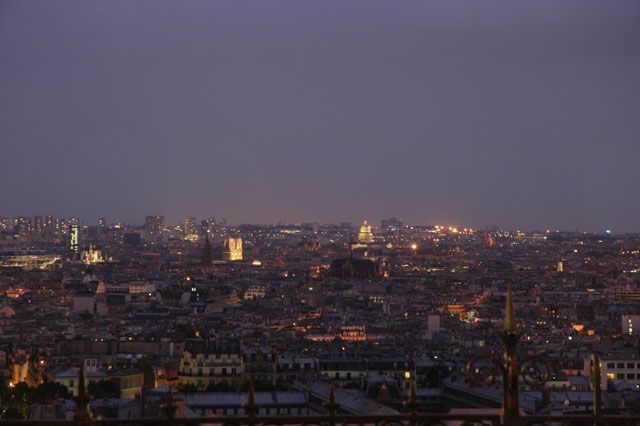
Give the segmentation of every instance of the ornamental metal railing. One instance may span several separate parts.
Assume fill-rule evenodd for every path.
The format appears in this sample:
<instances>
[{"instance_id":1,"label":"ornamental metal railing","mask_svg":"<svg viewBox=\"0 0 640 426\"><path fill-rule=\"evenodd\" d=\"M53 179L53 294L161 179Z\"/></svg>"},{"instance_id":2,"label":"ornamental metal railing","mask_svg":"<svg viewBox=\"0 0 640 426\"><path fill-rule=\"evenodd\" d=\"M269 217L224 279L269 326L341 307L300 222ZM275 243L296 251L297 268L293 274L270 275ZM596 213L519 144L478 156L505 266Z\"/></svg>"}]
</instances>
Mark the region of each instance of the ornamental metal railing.
<instances>
[{"instance_id":1,"label":"ornamental metal railing","mask_svg":"<svg viewBox=\"0 0 640 426\"><path fill-rule=\"evenodd\" d=\"M504 330L499 332L504 346L504 356L478 355L467 364L467 376L472 383L478 386L490 386L500 378L502 382L502 413L492 413L488 410L478 409L468 413L419 413L415 381L411 381L408 401L403 403L408 413L392 415L355 415L342 413L336 398L334 384L329 387L328 402L323 404L326 414L301 416L259 416L260 405L256 403L254 389L252 384L248 394L248 401L244 406L244 416L176 417L177 406L171 386L163 408L166 415L161 417L126 419L93 419L89 407L89 398L86 387L84 365L81 365L76 409L73 420L34 421L30 420L0 420L0 426L27 425L36 424L46 426L69 426L182 425L187 426L202 425L225 426L434 426L487 426L494 425L519 426L594 425L598 426L621 425L640 425L640 415L603 415L602 410L601 379L601 361L597 354L591 354L590 381L593 392L593 411L588 414L544 415L522 414L519 405L519 388L522 383L531 386L544 386L551 374L551 367L543 357L536 355L518 359L516 349L521 333L516 332L511 286L508 286Z\"/></svg>"}]
</instances>

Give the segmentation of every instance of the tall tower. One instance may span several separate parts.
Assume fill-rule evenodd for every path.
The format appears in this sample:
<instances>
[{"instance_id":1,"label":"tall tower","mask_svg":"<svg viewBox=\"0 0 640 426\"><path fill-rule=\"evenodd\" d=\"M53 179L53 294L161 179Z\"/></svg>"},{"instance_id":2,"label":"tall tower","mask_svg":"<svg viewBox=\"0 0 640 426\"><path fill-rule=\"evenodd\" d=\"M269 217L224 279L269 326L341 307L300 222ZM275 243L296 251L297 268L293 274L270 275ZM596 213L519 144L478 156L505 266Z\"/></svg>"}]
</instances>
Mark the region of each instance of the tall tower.
<instances>
[{"instance_id":1,"label":"tall tower","mask_svg":"<svg viewBox=\"0 0 640 426\"><path fill-rule=\"evenodd\" d=\"M39 216L34 216L34 232L38 234L42 234L43 230L43 221L42 216L37 215Z\"/></svg>"},{"instance_id":2,"label":"tall tower","mask_svg":"<svg viewBox=\"0 0 640 426\"><path fill-rule=\"evenodd\" d=\"M32 223L31 218L27 217L19 217L17 220L17 225L19 234L21 235L25 235L29 234L32 230Z\"/></svg>"},{"instance_id":3,"label":"tall tower","mask_svg":"<svg viewBox=\"0 0 640 426\"><path fill-rule=\"evenodd\" d=\"M160 239L164 228L164 216L147 216L145 223L145 233L147 238L154 241Z\"/></svg>"},{"instance_id":4,"label":"tall tower","mask_svg":"<svg viewBox=\"0 0 640 426\"><path fill-rule=\"evenodd\" d=\"M203 261L202 259L203 266L210 266L212 265L213 257L213 251L208 237L207 236L203 249Z\"/></svg>"},{"instance_id":5,"label":"tall tower","mask_svg":"<svg viewBox=\"0 0 640 426\"><path fill-rule=\"evenodd\" d=\"M196 226L196 219L193 217L189 217L185 219L185 226L184 231L185 235L189 236L190 235L194 235L197 233Z\"/></svg>"},{"instance_id":6,"label":"tall tower","mask_svg":"<svg viewBox=\"0 0 640 426\"><path fill-rule=\"evenodd\" d=\"M69 227L69 249L77 255L79 251L79 225L77 224L71 224Z\"/></svg>"},{"instance_id":7,"label":"tall tower","mask_svg":"<svg viewBox=\"0 0 640 426\"><path fill-rule=\"evenodd\" d=\"M46 232L48 234L52 236L55 231L54 226L54 219L52 215L47 215L44 221L43 228Z\"/></svg>"},{"instance_id":8,"label":"tall tower","mask_svg":"<svg viewBox=\"0 0 640 426\"><path fill-rule=\"evenodd\" d=\"M146 217L145 226L145 233L152 235L154 230L153 222L154 218L153 216L148 216Z\"/></svg>"},{"instance_id":9,"label":"tall tower","mask_svg":"<svg viewBox=\"0 0 640 426\"><path fill-rule=\"evenodd\" d=\"M207 219L203 219L201 222L201 232L203 236L209 236L215 232L216 220L214 217L210 217Z\"/></svg>"}]
</instances>

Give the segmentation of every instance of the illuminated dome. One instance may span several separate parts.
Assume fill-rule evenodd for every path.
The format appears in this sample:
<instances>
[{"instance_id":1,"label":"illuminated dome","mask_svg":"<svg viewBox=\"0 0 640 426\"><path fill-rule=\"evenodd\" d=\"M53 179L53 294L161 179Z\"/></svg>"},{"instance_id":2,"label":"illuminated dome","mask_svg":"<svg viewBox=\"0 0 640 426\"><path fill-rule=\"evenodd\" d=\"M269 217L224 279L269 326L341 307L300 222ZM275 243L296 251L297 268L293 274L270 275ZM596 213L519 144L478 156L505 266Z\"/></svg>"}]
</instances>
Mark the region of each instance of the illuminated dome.
<instances>
[{"instance_id":1,"label":"illuminated dome","mask_svg":"<svg viewBox=\"0 0 640 426\"><path fill-rule=\"evenodd\" d=\"M373 233L372 235L371 226L367 224L369 223L365 219L364 222L360 229L360 231L358 235L358 238L359 242L367 244L372 243L374 242Z\"/></svg>"}]
</instances>

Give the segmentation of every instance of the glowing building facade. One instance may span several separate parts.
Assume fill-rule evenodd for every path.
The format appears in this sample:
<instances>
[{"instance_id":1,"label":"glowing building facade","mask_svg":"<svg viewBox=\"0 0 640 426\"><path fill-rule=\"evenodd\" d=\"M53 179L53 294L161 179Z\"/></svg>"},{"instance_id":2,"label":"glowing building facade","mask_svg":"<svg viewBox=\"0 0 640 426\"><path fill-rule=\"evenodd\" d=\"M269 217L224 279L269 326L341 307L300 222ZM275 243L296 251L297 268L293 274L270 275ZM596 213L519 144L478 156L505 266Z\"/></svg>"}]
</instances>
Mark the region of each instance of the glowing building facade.
<instances>
[{"instance_id":1,"label":"glowing building facade","mask_svg":"<svg viewBox=\"0 0 640 426\"><path fill-rule=\"evenodd\" d=\"M223 256L223 260L228 261L243 260L242 245L242 238L229 238L224 240L224 245L222 254Z\"/></svg>"},{"instance_id":2,"label":"glowing building facade","mask_svg":"<svg viewBox=\"0 0 640 426\"><path fill-rule=\"evenodd\" d=\"M79 225L77 224L73 224L69 226L69 250L75 253L78 254L79 250Z\"/></svg>"},{"instance_id":3,"label":"glowing building facade","mask_svg":"<svg viewBox=\"0 0 640 426\"><path fill-rule=\"evenodd\" d=\"M370 244L374 242L373 234L371 228L371 227L365 219L364 222L360 229L360 231L358 235L358 242L366 244Z\"/></svg>"}]
</instances>

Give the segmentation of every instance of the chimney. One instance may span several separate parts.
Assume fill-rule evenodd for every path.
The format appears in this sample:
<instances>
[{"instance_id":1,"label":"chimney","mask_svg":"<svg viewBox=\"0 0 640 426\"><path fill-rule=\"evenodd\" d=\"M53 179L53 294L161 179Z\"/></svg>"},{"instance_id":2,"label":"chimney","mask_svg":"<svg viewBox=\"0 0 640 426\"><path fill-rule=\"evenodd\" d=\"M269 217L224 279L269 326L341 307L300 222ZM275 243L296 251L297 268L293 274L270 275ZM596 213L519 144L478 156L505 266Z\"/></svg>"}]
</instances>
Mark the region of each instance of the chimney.
<instances>
[{"instance_id":1,"label":"chimney","mask_svg":"<svg viewBox=\"0 0 640 426\"><path fill-rule=\"evenodd\" d=\"M388 388L384 382L380 388L378 396L378 401L384 404L385 403L387 402L388 398Z\"/></svg>"}]
</instances>

